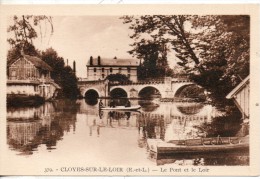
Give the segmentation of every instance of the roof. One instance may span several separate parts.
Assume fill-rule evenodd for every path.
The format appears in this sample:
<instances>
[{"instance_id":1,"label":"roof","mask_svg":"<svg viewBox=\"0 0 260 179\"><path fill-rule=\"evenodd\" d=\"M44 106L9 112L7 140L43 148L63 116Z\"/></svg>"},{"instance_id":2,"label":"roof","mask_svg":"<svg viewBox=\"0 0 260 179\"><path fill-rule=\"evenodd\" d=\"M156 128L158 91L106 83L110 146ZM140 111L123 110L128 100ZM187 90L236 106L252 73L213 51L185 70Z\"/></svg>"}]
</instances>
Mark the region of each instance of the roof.
<instances>
[{"instance_id":1,"label":"roof","mask_svg":"<svg viewBox=\"0 0 260 179\"><path fill-rule=\"evenodd\" d=\"M244 88L244 86L248 84L249 82L250 76L248 76L239 84L237 84L239 85L235 87L226 97L227 99L231 99L232 98L240 91Z\"/></svg>"},{"instance_id":2,"label":"roof","mask_svg":"<svg viewBox=\"0 0 260 179\"><path fill-rule=\"evenodd\" d=\"M98 65L98 58L93 58L93 66L139 66L139 60L137 59L123 59L115 58L117 59L113 58L100 58L100 65ZM90 66L90 62L88 62L88 66Z\"/></svg>"},{"instance_id":3,"label":"roof","mask_svg":"<svg viewBox=\"0 0 260 179\"><path fill-rule=\"evenodd\" d=\"M37 67L45 70L52 71L52 68L45 62L39 58L37 57L26 55L24 55L24 58L28 60L32 63Z\"/></svg>"},{"instance_id":4,"label":"roof","mask_svg":"<svg viewBox=\"0 0 260 179\"><path fill-rule=\"evenodd\" d=\"M53 82L50 83L53 84L57 89L61 89L61 88L57 83Z\"/></svg>"},{"instance_id":5,"label":"roof","mask_svg":"<svg viewBox=\"0 0 260 179\"><path fill-rule=\"evenodd\" d=\"M25 55L22 56L24 57L21 57L15 60L11 60L8 64L8 67L13 64L13 63L21 58L24 58L29 61L33 64L34 64L35 67L45 70L52 71L52 68L45 62L39 58L35 56Z\"/></svg>"}]
</instances>

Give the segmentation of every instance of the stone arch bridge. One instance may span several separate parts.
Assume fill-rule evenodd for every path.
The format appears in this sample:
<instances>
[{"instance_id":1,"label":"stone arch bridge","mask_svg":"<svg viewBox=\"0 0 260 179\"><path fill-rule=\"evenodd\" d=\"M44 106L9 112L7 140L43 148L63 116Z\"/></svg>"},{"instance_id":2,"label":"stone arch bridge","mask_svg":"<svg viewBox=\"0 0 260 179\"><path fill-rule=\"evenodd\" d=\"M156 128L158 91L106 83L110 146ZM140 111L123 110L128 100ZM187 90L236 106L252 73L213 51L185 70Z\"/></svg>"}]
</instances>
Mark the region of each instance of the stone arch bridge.
<instances>
[{"instance_id":1,"label":"stone arch bridge","mask_svg":"<svg viewBox=\"0 0 260 179\"><path fill-rule=\"evenodd\" d=\"M78 80L78 85L81 94L84 98L89 91L95 92L98 96L99 97L110 97L110 92L117 89L122 90L125 92L128 98L139 98L139 95L142 90L149 87L149 88L153 88L157 90L160 94L162 98L171 98L178 97L178 96L185 87L192 85L196 85L195 83L188 79L175 78L165 77L166 78L160 80L146 81L141 81L133 83L115 84L109 84L107 80L91 81Z\"/></svg>"}]
</instances>

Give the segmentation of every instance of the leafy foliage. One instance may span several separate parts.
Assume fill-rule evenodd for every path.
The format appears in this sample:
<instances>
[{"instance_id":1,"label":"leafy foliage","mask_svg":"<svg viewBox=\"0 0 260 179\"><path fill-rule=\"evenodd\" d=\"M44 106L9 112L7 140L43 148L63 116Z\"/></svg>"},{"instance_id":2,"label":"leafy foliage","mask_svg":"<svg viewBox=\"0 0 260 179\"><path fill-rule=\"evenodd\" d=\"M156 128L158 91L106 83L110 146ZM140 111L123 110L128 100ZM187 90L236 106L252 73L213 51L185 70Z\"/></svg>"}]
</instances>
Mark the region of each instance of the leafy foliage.
<instances>
[{"instance_id":1,"label":"leafy foliage","mask_svg":"<svg viewBox=\"0 0 260 179\"><path fill-rule=\"evenodd\" d=\"M134 47L138 44L143 43L147 41L147 39L151 39L155 42L167 44L171 44L174 51L176 52L176 56L182 61L178 63L183 66L191 59L195 64L199 64L199 58L195 55L194 48L192 48L190 35L184 28L185 23L190 19L190 16L180 16L172 15L174 16L154 15L152 16L148 15L138 17L130 16L123 16L124 23L130 23L129 28L135 32L130 37L135 40Z\"/></svg>"},{"instance_id":2,"label":"leafy foliage","mask_svg":"<svg viewBox=\"0 0 260 179\"><path fill-rule=\"evenodd\" d=\"M45 31L44 35L46 35L46 29L47 21L51 28L51 36L54 31L52 21L52 17L44 16L45 15L39 16L28 15L26 16L24 15L20 17L16 16L13 17L13 25L8 26L7 32L12 33L11 37L7 39L8 43L11 45L11 49L8 51L8 55L7 60L15 59L19 58L21 55L21 50L22 50L27 54L33 56L40 56L40 52L34 47L33 42L34 39L38 38L38 35L35 28L39 27L40 31L40 35L42 39L43 36L42 31L41 22L44 22L45 27Z\"/></svg>"},{"instance_id":3,"label":"leafy foliage","mask_svg":"<svg viewBox=\"0 0 260 179\"><path fill-rule=\"evenodd\" d=\"M22 49L20 45L17 45L8 50L7 57L7 61L13 60L15 59L19 59L17 58L21 57L21 49ZM40 57L41 56L41 52L34 47L35 46L29 43L25 43L23 48L23 52L28 55Z\"/></svg>"},{"instance_id":4,"label":"leafy foliage","mask_svg":"<svg viewBox=\"0 0 260 179\"><path fill-rule=\"evenodd\" d=\"M130 51L131 54L135 54L138 58L143 59L143 61L139 67L138 70L138 79L154 78L167 76L171 76L172 73L167 61L167 49L166 45L162 45L155 42L150 42L146 43L138 44L136 48L134 50Z\"/></svg>"},{"instance_id":5,"label":"leafy foliage","mask_svg":"<svg viewBox=\"0 0 260 179\"><path fill-rule=\"evenodd\" d=\"M45 50L47 51L42 52L42 60L43 60L53 68L53 71L51 75L55 82L61 86L62 88L62 90L60 94L60 97L72 98L76 98L79 92L77 86L77 79L74 72L73 71L70 66L65 66L64 60L63 58L58 56L57 52L54 49L50 48L48 49Z\"/></svg>"},{"instance_id":6,"label":"leafy foliage","mask_svg":"<svg viewBox=\"0 0 260 179\"><path fill-rule=\"evenodd\" d=\"M109 80L109 82L119 82L117 83L131 82L127 76L126 75L117 73L118 74L111 74L106 77L107 80Z\"/></svg>"},{"instance_id":7,"label":"leafy foliage","mask_svg":"<svg viewBox=\"0 0 260 179\"><path fill-rule=\"evenodd\" d=\"M156 44L166 46L176 57L176 62L183 70L177 70L187 74L197 83L207 89L210 93L213 99L219 99L223 100L229 91L233 88L244 78L249 74L249 50L250 44L249 37L250 17L245 15L236 15L228 16L220 15L214 16L210 15L206 16L176 15L167 16L163 15L147 15L143 16L122 16L123 23L128 24L133 33L130 37L136 41L132 44L133 50L129 52L135 55L148 53L155 56L158 50L154 48L145 52L138 50L145 44ZM147 58L152 59L152 57Z\"/></svg>"},{"instance_id":8,"label":"leafy foliage","mask_svg":"<svg viewBox=\"0 0 260 179\"><path fill-rule=\"evenodd\" d=\"M54 31L52 21L52 17L44 16L45 15L40 16L36 16L30 15L25 16L23 15L22 17L14 16L13 19L14 24L9 26L9 27L7 31L9 32L13 32L14 33L14 37L10 38L7 40L10 44L11 45L15 46L16 45L20 45L24 43L28 43L33 44L33 39L37 38L38 36L37 31L36 33L35 27L39 27L40 29L40 34L42 38L41 21L45 21L45 25L46 25L46 21L48 21L51 27L51 35Z\"/></svg>"},{"instance_id":9,"label":"leafy foliage","mask_svg":"<svg viewBox=\"0 0 260 179\"><path fill-rule=\"evenodd\" d=\"M227 113L227 115L221 116L216 117L212 119L212 123L203 123L201 126L207 134L207 137L215 137L219 136L224 137L235 136L239 134L241 129L241 120L237 120L241 118L241 114L238 109L234 109L236 108L232 109L232 113Z\"/></svg>"}]
</instances>

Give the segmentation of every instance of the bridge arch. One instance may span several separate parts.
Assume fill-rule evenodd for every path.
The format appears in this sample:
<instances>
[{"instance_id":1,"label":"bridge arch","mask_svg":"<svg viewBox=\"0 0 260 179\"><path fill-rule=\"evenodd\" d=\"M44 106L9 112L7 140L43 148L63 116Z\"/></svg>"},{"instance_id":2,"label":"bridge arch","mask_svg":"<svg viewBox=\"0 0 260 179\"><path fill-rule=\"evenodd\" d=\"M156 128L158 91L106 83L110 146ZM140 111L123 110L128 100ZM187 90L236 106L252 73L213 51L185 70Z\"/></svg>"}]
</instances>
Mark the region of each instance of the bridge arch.
<instances>
[{"instance_id":1,"label":"bridge arch","mask_svg":"<svg viewBox=\"0 0 260 179\"><path fill-rule=\"evenodd\" d=\"M184 84L175 89L174 97L181 98L196 98L205 99L204 89L200 86L196 84L192 83L187 83L189 84Z\"/></svg>"},{"instance_id":2,"label":"bridge arch","mask_svg":"<svg viewBox=\"0 0 260 179\"><path fill-rule=\"evenodd\" d=\"M125 89L121 87L116 86L110 89L110 97L118 98L119 97L125 97L125 98L129 97L128 91Z\"/></svg>"},{"instance_id":3,"label":"bridge arch","mask_svg":"<svg viewBox=\"0 0 260 179\"><path fill-rule=\"evenodd\" d=\"M88 98L88 97L92 96L92 98L97 98L101 97L101 94L98 89L94 88L88 88L84 90L83 95L84 98Z\"/></svg>"},{"instance_id":4,"label":"bridge arch","mask_svg":"<svg viewBox=\"0 0 260 179\"><path fill-rule=\"evenodd\" d=\"M200 103L186 103L188 104L183 105L185 104L177 104L176 107L179 112L184 115L195 115L200 113L204 107L204 105Z\"/></svg>"},{"instance_id":5,"label":"bridge arch","mask_svg":"<svg viewBox=\"0 0 260 179\"><path fill-rule=\"evenodd\" d=\"M163 94L160 89L159 90L156 86L150 85L146 85L148 86L145 86L139 89L138 96L139 97L162 97L163 95ZM149 94L149 91L153 91L155 93L153 94L147 95L148 92Z\"/></svg>"}]
</instances>

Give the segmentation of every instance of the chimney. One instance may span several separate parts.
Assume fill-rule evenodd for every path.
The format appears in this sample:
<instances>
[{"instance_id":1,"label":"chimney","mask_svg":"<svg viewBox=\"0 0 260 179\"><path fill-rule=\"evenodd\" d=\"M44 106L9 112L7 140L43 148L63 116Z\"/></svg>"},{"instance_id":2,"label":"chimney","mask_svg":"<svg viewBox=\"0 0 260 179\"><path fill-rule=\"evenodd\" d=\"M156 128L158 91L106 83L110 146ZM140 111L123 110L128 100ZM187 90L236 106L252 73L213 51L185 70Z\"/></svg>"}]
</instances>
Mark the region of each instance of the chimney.
<instances>
[{"instance_id":1,"label":"chimney","mask_svg":"<svg viewBox=\"0 0 260 179\"><path fill-rule=\"evenodd\" d=\"M102 65L101 64L101 58L102 57L98 56L98 66Z\"/></svg>"},{"instance_id":2,"label":"chimney","mask_svg":"<svg viewBox=\"0 0 260 179\"><path fill-rule=\"evenodd\" d=\"M74 59L73 64L73 72L76 73L76 63Z\"/></svg>"},{"instance_id":3,"label":"chimney","mask_svg":"<svg viewBox=\"0 0 260 179\"><path fill-rule=\"evenodd\" d=\"M92 66L93 64L93 57L91 55L90 58L89 65Z\"/></svg>"}]
</instances>

